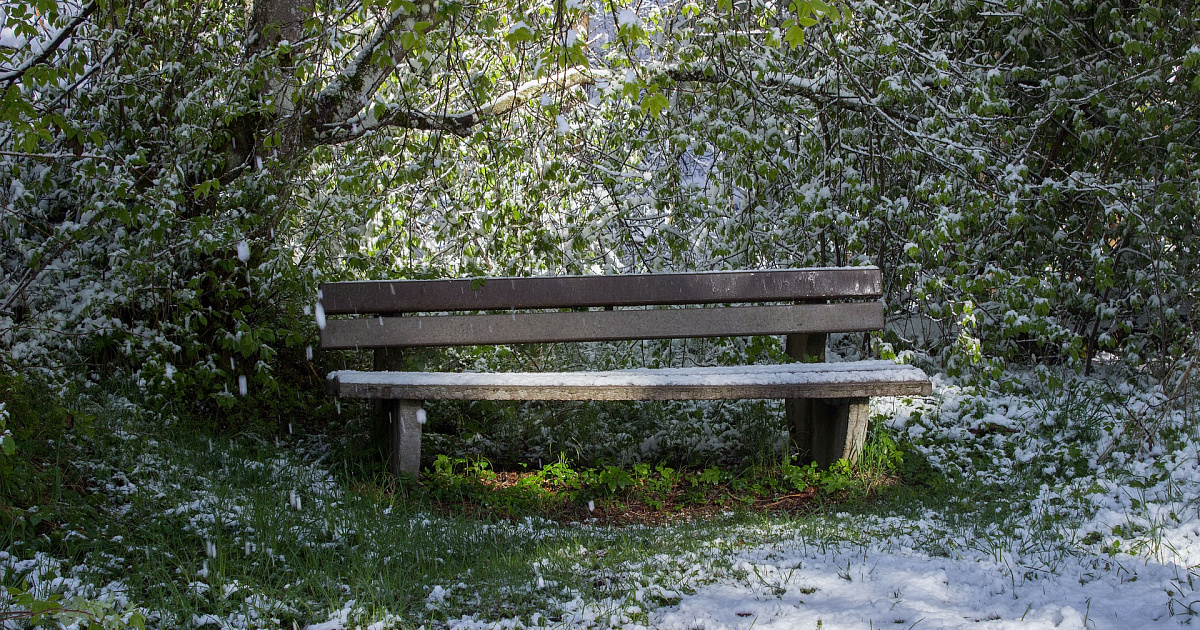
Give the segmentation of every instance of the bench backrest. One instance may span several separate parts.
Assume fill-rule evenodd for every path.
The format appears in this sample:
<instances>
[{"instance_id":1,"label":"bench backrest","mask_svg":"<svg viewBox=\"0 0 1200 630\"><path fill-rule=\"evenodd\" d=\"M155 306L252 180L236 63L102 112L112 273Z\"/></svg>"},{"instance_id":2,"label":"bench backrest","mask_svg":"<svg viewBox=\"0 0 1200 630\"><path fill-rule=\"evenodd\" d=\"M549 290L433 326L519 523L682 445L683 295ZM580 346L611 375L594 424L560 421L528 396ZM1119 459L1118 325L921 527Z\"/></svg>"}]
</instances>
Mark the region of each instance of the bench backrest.
<instances>
[{"instance_id":1,"label":"bench backrest","mask_svg":"<svg viewBox=\"0 0 1200 630\"><path fill-rule=\"evenodd\" d=\"M321 346L326 349L507 344L867 331L883 328L882 281L878 267L754 271L503 278L480 280L407 280L328 283L321 286L320 302L325 315L370 315L353 319L328 319L321 333ZM499 314L407 315L402 314L592 308L605 307L604 311L540 312L515 312ZM629 307L762 303L786 304L721 308L633 308Z\"/></svg>"}]
</instances>

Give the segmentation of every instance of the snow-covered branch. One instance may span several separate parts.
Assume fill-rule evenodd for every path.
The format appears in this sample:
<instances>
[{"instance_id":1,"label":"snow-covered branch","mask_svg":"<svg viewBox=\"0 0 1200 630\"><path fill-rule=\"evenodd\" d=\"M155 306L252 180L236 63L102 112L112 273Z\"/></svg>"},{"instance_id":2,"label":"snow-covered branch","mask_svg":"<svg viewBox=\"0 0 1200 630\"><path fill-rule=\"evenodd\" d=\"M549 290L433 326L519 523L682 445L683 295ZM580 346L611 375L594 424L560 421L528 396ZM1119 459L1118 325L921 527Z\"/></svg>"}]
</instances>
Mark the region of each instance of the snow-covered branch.
<instances>
[{"instance_id":1,"label":"snow-covered branch","mask_svg":"<svg viewBox=\"0 0 1200 630\"><path fill-rule=\"evenodd\" d=\"M112 162L118 161L110 156L90 154L60 153L49 154L47 153L37 153L17 152L4 150L0 150L0 156L22 158L46 161L55 161L98 160Z\"/></svg>"},{"instance_id":2,"label":"snow-covered branch","mask_svg":"<svg viewBox=\"0 0 1200 630\"><path fill-rule=\"evenodd\" d=\"M63 27L39 53L30 57L15 68L7 72L0 74L0 80L10 85L21 79L22 76L35 66L45 63L54 54L82 23L86 21L96 9L96 2L91 2L84 7L67 25Z\"/></svg>"},{"instance_id":3,"label":"snow-covered branch","mask_svg":"<svg viewBox=\"0 0 1200 630\"><path fill-rule=\"evenodd\" d=\"M864 113L881 112L891 117L913 124L919 120L917 116L877 104L869 98L843 88L831 88L825 85L826 81L781 72L767 73L754 82L763 87L773 87L794 94L821 106L831 106ZM733 75L726 71L669 69L666 75L677 82L717 83L734 80Z\"/></svg>"},{"instance_id":4,"label":"snow-covered branch","mask_svg":"<svg viewBox=\"0 0 1200 630\"><path fill-rule=\"evenodd\" d=\"M406 57L406 52L397 35L401 28L415 29L419 21L424 21L427 28L433 28L439 20L436 16L438 0L428 0L417 5L415 12L405 8L397 9L381 22L358 53L316 97L312 114L317 125L328 125L347 120L356 115L369 103L387 78L393 73L396 62ZM392 64L379 64L375 57L382 52L390 57Z\"/></svg>"},{"instance_id":5,"label":"snow-covered branch","mask_svg":"<svg viewBox=\"0 0 1200 630\"><path fill-rule=\"evenodd\" d=\"M529 81L503 93L474 109L460 113L442 114L413 110L397 104L387 104L376 107L369 107L357 115L343 122L327 125L323 141L329 143L340 143L355 139L375 129L390 127L445 131L456 135L465 136L471 128L488 118L505 114L541 95L552 90L560 91L591 83L610 74L607 70L574 67L549 76Z\"/></svg>"}]
</instances>

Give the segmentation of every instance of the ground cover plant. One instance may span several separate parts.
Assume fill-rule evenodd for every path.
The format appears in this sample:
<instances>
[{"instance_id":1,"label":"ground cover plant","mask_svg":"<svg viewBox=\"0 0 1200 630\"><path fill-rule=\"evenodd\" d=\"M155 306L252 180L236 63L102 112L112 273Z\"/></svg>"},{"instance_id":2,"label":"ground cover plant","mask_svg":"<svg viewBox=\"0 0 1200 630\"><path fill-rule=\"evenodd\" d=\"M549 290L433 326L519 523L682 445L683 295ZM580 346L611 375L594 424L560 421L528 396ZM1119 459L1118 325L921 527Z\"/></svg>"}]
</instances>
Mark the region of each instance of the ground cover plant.
<instances>
[{"instance_id":1,"label":"ground cover plant","mask_svg":"<svg viewBox=\"0 0 1200 630\"><path fill-rule=\"evenodd\" d=\"M415 622L439 619L420 605L428 599L429 579L468 592L454 611L551 616L563 587L587 594L614 592L594 613L600 615L628 596L627 568L608 585L579 577L572 582L552 569L539 569L538 558L568 556L578 547L600 549L595 569L602 573L654 550L683 550L694 533L722 526L685 517L667 540L660 531L638 524L655 518L628 519L629 528L604 527L600 516L572 519L561 507L564 502L587 512L624 509L622 502L652 503L684 484L743 491L749 484L730 483L729 473L711 468L694 475L702 480L688 484L666 466L646 467L573 470L564 459L522 479L509 494L481 483L495 479L482 463L440 457L424 483L393 481L375 471L337 470L329 443L298 441L283 449L263 439L206 436L141 417L145 411L114 398L98 414L117 420L95 439L100 456L87 463L94 492L106 498L105 519L57 522L61 532L44 540L26 536L6 540L4 579L9 589L31 588L40 602L73 601L102 602L112 619L142 619L157 627L211 623L263 627L309 621L328 613ZM812 468L784 467L775 472L797 476L785 481L791 491L819 478ZM721 519L734 522L750 503L741 497L728 502ZM784 483L775 479L753 481L757 494L766 495ZM5 604L35 614L28 601L10 595ZM550 578L562 588L529 588ZM587 494L555 496L556 490L591 492ZM56 607L48 606L45 621L56 619ZM488 510L470 514L472 504Z\"/></svg>"},{"instance_id":2,"label":"ground cover plant","mask_svg":"<svg viewBox=\"0 0 1200 630\"><path fill-rule=\"evenodd\" d=\"M1200 563L1200 460L1195 396L1179 382L1112 388L1112 381L1045 369L1012 377L1004 393L941 380L931 400L880 400L874 444L896 478L869 490L860 480L784 464L749 470L672 470L668 467L590 468L561 460L524 473L493 472L482 460L442 455L421 480L392 481L321 436L213 435L110 394L92 394L89 408L105 431L77 439L94 447L79 461L102 507L100 518L58 518L54 534L8 540L0 560L8 625L29 619L33 600L47 603L40 621L68 626L77 619L54 607L95 611L89 619L161 627L533 627L743 627L755 621L844 628L929 621L944 627L1022 622L1025 627L1119 627L1187 624L1198 602L1193 571ZM721 489L730 499L718 508L688 513L689 489ZM794 495L802 484L809 495L799 509L771 509L773 497ZM695 499L711 506L712 492ZM630 518L615 517L634 505Z\"/></svg>"}]
</instances>

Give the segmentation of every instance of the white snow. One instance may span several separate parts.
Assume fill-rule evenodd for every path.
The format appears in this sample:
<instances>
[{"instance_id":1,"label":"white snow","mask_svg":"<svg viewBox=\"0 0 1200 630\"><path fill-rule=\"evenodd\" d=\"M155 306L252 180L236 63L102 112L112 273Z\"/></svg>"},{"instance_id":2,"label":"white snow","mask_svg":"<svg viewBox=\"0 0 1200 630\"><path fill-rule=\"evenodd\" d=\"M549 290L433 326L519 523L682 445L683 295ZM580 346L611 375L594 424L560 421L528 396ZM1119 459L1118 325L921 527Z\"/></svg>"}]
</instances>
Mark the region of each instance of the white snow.
<instances>
[{"instance_id":1,"label":"white snow","mask_svg":"<svg viewBox=\"0 0 1200 630\"><path fill-rule=\"evenodd\" d=\"M248 242L242 239L237 246L237 256L240 261L244 263L248 262L250 258L250 250Z\"/></svg>"},{"instance_id":2,"label":"white snow","mask_svg":"<svg viewBox=\"0 0 1200 630\"><path fill-rule=\"evenodd\" d=\"M887 361L856 361L839 363L758 365L728 367L714 367L639 369L602 371L522 373L370 372L343 370L330 373L329 378L342 386L343 395L348 395L346 386L371 385L390 387L412 386L518 388L525 387L553 387L581 389L622 387L632 389L650 387L744 387L782 385L841 385L868 382L879 389L879 395L912 393L911 389L929 381L919 368Z\"/></svg>"},{"instance_id":3,"label":"white snow","mask_svg":"<svg viewBox=\"0 0 1200 630\"><path fill-rule=\"evenodd\" d=\"M618 27L635 26L639 26L643 23L638 15L633 11L627 8L618 10L616 18Z\"/></svg>"},{"instance_id":4,"label":"white snow","mask_svg":"<svg viewBox=\"0 0 1200 630\"><path fill-rule=\"evenodd\" d=\"M826 550L799 539L740 554L743 579L721 580L682 598L678 605L655 611L648 626L661 630L777 628L812 628L864 629L885 627L1067 629L1111 629L1173 627L1189 622L1188 616L1169 616L1169 584L1188 570L1133 558L1111 559L1096 557L1068 560L1056 573L1014 574L1013 559L1008 553L998 559L974 553L947 558L875 544L860 549L846 546Z\"/></svg>"},{"instance_id":5,"label":"white snow","mask_svg":"<svg viewBox=\"0 0 1200 630\"><path fill-rule=\"evenodd\" d=\"M1193 408L1171 407L1170 388L1120 388L1123 399L1106 403L1090 395L1082 378L1059 389L1079 391L1078 398L988 393L934 376L935 394L925 399L876 401L873 412L886 413L891 430L923 455L940 476L963 475L995 496L949 495L966 505L919 506L903 513L819 513L811 519L773 519L692 529L667 526L648 528L663 545L643 554L597 564L609 540L637 533L638 528L613 529L594 523L562 525L534 519L469 524L475 533L497 531L536 550L540 541L579 540L589 546L550 544L528 559L532 573L517 594L535 601L523 618L510 611L479 612L464 600L479 587L467 573L451 582L426 584L423 619L404 611L406 624L470 629L550 626L671 630L838 628L1124 629L1190 626L1199 603L1193 571L1200 563L1200 442L1195 433ZM235 449L222 448L223 471L267 469L266 482L281 501L251 509L248 498L208 489L214 477L165 508L195 540L200 569L179 583L196 596L245 599L249 611L218 615L204 608L186 612L192 624L234 628L267 627L290 604L263 595L242 580L213 581L236 550L287 567L288 559L247 523L254 510L274 510L274 520L297 521L290 533L302 548L337 544L365 523L345 522L345 490L320 457L303 459L286 450L267 460L244 459ZM69 561L0 550L0 581L24 580L38 593L84 594L126 611L141 605L120 581L94 586ZM115 470L104 490L116 502L132 494L165 497L180 475L157 451L146 451L126 468ZM341 585L344 600L333 599L324 613L302 621L309 630L392 627L401 621L395 612L363 605L357 585ZM1123 433L1120 413L1130 413L1141 422L1156 417L1163 434L1186 430L1180 440L1143 448ZM449 528L442 517L420 513L397 516L390 506L377 512L398 520L381 524L420 529L423 536L440 536ZM1110 425L1089 441L1073 432L1085 413L1101 412ZM1027 475L1041 475L1026 491L1013 481ZM859 369L849 362L820 366L838 371ZM147 444L123 430L117 436L133 444ZM0 613L14 606L0 590ZM562 580L562 575L582 575L583 581ZM696 545L673 546L685 536Z\"/></svg>"}]
</instances>

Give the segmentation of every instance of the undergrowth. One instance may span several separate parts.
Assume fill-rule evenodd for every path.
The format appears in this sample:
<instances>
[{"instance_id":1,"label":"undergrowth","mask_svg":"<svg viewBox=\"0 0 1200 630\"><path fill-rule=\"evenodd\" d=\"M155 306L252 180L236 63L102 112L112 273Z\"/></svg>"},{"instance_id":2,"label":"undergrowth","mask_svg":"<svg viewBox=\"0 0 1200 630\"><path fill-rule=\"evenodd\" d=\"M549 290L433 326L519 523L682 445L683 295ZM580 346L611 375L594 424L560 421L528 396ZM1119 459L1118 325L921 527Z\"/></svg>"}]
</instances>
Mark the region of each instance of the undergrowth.
<instances>
[{"instance_id":1,"label":"undergrowth","mask_svg":"<svg viewBox=\"0 0 1200 630\"><path fill-rule=\"evenodd\" d=\"M455 620L520 620L523 625L615 625L645 622L655 609L678 602L711 582L736 577L741 549L799 539L819 552L846 548L916 550L930 556L985 558L1007 567L1013 587L1085 562L1089 580L1111 567L1146 559L1180 567L1177 579L1163 588L1173 613L1199 609L1192 584L1200 550L1191 535L1200 481L1200 444L1192 392L1172 384L1122 386L1034 371L1002 393L940 382L934 399L877 404L866 449L855 467L842 462L825 471L781 455L760 457L740 467L655 462L583 464L562 453L545 465L512 465L457 451L432 457L421 478L391 479L378 461L355 457L337 440L303 434L221 435L115 395L82 397L72 416L94 418L91 431L61 427L62 443L78 460L70 472L78 492L29 496L21 513L49 518L0 532L0 608L12 626L67 624L58 609L94 610L88 620L116 626L144 620L147 627L299 627L328 620L339 627L442 627ZM44 480L53 467L31 440L26 413L58 414L9 395L6 423L19 450Z\"/></svg>"},{"instance_id":2,"label":"undergrowth","mask_svg":"<svg viewBox=\"0 0 1200 630\"><path fill-rule=\"evenodd\" d=\"M730 549L754 545L811 523L812 514L843 500L867 497L889 482L900 456L882 429L874 432L864 460L878 462L877 469L840 463L827 472L783 458L737 469L712 466L696 469L657 464L579 466L564 457L538 468L495 471L486 459L439 456L420 479L391 479L380 465L349 458L326 438L306 435L219 435L166 411L155 411L117 395L91 395L77 399L92 424L90 431L70 430L78 494L27 498L23 514L54 514L34 529L22 524L0 534L0 627L50 626L109 627L300 627L330 618L405 628L460 617L541 619L544 624L584 615L604 625L638 619L732 569L725 559ZM20 424L16 432L18 448L35 446ZM703 575L694 571L698 558L707 558ZM729 531L749 528L728 541Z\"/></svg>"},{"instance_id":3,"label":"undergrowth","mask_svg":"<svg viewBox=\"0 0 1200 630\"><path fill-rule=\"evenodd\" d=\"M397 486L407 499L429 503L437 509L462 514L492 514L506 518L536 516L558 520L599 520L606 523L655 522L710 515L724 510L751 509L802 512L814 510L827 503L864 498L897 481L896 472L903 458L896 444L880 427L872 432L861 461L854 465L843 459L823 471L815 463L799 464L790 454L737 469L710 466L694 469L672 467L664 463L637 463L632 465L576 466L562 453L557 461L534 470L522 465L516 471L497 471L487 459L438 455L419 483L410 482Z\"/></svg>"}]
</instances>

